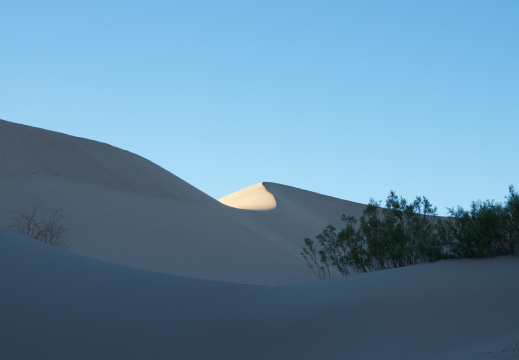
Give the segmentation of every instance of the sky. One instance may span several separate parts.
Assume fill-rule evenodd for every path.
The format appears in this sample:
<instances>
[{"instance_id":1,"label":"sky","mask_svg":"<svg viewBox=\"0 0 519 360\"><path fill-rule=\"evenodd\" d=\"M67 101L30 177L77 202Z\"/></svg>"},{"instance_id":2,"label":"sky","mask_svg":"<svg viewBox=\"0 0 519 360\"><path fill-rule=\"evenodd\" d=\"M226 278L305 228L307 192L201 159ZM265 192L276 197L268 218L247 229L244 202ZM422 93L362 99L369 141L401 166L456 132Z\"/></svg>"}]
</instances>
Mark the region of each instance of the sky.
<instances>
[{"instance_id":1,"label":"sky","mask_svg":"<svg viewBox=\"0 0 519 360\"><path fill-rule=\"evenodd\" d=\"M474 199L502 201L512 183L519 189L519 0L477 1L345 1L255 1L92 1L84 2L3 0L0 4L0 119L105 142L149 159L216 199L265 180L362 203L385 199L391 189L410 200L422 194L438 207L439 214L446 214L446 207L469 206Z\"/></svg>"}]
</instances>

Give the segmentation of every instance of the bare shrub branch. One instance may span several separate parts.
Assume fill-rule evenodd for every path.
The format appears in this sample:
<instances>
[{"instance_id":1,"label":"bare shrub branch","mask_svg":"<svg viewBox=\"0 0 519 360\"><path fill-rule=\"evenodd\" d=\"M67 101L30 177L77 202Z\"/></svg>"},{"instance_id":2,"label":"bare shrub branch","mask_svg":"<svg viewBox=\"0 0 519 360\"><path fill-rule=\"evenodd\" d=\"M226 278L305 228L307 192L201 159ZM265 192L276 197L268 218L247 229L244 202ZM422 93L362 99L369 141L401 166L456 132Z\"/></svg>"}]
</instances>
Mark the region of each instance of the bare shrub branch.
<instances>
[{"instance_id":1,"label":"bare shrub branch","mask_svg":"<svg viewBox=\"0 0 519 360\"><path fill-rule=\"evenodd\" d=\"M68 229L62 224L62 220L68 216L62 208L46 208L44 202L35 197L31 197L28 208L18 209L14 210L14 215L11 219L9 227L21 233L34 238L42 242L65 250L70 248L68 237Z\"/></svg>"}]
</instances>

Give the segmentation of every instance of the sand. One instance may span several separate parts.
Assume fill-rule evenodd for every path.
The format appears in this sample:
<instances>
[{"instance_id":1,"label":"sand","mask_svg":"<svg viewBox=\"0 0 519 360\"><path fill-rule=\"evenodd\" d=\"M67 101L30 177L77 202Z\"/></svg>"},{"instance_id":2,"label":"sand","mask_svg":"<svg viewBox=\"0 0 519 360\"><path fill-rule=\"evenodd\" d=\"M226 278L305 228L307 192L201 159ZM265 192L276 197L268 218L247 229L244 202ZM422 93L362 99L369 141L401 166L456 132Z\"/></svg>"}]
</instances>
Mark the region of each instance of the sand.
<instances>
[{"instance_id":1,"label":"sand","mask_svg":"<svg viewBox=\"0 0 519 360\"><path fill-rule=\"evenodd\" d=\"M325 359L513 359L515 346L505 347L519 340L519 257L472 260L450 260L318 282L299 254L304 237L313 237L329 223L339 226L341 214L360 216L364 205L266 181L239 191L218 201L144 158L106 144L0 120L0 359ZM6 228L15 208L23 207L32 195L69 213L65 221L70 231L70 252L54 248Z\"/></svg>"},{"instance_id":2,"label":"sand","mask_svg":"<svg viewBox=\"0 0 519 360\"><path fill-rule=\"evenodd\" d=\"M259 183L243 189L219 199L219 202L231 207L245 210L268 211L277 209L277 202L275 196L269 192L263 183Z\"/></svg>"},{"instance_id":3,"label":"sand","mask_svg":"<svg viewBox=\"0 0 519 360\"><path fill-rule=\"evenodd\" d=\"M300 255L303 238L316 236L330 222L339 226L342 213L362 213L363 205L277 184L264 183L229 196L228 206L212 198L170 173L149 161L127 151L93 141L12 123L0 121L0 184L0 195L3 205L0 209L0 226L7 226L14 209L25 206L31 197L37 197L52 207L62 207L69 215L65 220L70 232L71 252L124 265L173 274L215 280L263 283L286 283L316 280ZM263 208L267 205L273 211L244 211L233 207ZM232 199L239 199L241 206L232 205Z\"/></svg>"},{"instance_id":4,"label":"sand","mask_svg":"<svg viewBox=\"0 0 519 360\"><path fill-rule=\"evenodd\" d=\"M444 261L312 283L278 286L245 285L195 279L151 272L104 262L57 249L0 228L0 283L1 287L0 358L5 359L206 359L489 359L510 358L510 354L499 352L509 343L519 340L517 304L519 300L519 258L513 257L479 260Z\"/></svg>"}]
</instances>

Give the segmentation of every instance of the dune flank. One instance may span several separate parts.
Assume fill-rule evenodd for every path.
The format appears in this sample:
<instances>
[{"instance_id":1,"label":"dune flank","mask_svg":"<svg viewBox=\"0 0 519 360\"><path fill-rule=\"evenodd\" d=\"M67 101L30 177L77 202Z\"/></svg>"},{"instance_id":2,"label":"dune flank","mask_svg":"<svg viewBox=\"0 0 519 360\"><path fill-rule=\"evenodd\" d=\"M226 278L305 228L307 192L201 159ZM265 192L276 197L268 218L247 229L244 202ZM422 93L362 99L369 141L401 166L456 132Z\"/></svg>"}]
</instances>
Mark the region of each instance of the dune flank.
<instances>
[{"instance_id":1,"label":"dune flank","mask_svg":"<svg viewBox=\"0 0 519 360\"><path fill-rule=\"evenodd\" d=\"M0 284L3 292L0 298L0 359L150 359L258 359L336 360L341 359L462 359L511 359L514 347L504 348L518 339L519 312L514 310L519 299L519 258L511 257L477 260L445 261L377 272L326 281L284 286L259 286L200 280L140 270L99 261L54 248L0 227Z\"/></svg>"},{"instance_id":2,"label":"dune flank","mask_svg":"<svg viewBox=\"0 0 519 360\"><path fill-rule=\"evenodd\" d=\"M139 156L103 143L0 120L0 195L3 205L0 209L0 226L7 226L14 210L26 206L31 197L39 198L50 206L63 208L69 215L64 221L70 231L70 251L83 255L128 266L172 274L215 280L263 283L286 283L316 280L299 253L305 237L317 235L329 222L339 225L342 213L360 212L362 205L274 183L261 183L226 197L228 206L212 198L162 168ZM275 209L275 211L246 211L235 207L246 207L257 210Z\"/></svg>"}]
</instances>

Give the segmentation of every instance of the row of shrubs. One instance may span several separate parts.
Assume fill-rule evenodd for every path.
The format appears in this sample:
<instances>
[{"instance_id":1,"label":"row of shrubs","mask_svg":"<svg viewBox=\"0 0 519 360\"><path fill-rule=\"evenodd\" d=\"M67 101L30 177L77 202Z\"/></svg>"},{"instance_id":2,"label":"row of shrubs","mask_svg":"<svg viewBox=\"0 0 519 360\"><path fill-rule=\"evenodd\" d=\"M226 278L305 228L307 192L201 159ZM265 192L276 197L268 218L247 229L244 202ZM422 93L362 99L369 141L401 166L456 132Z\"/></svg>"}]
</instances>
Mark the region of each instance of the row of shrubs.
<instances>
[{"instance_id":1,"label":"row of shrubs","mask_svg":"<svg viewBox=\"0 0 519 360\"><path fill-rule=\"evenodd\" d=\"M473 202L468 210L458 207L448 209L448 217L441 218L437 216L437 209L424 197L418 197L412 202L408 202L391 191L383 208L380 203L371 199L359 220L352 216L341 216L345 226L338 231L334 226L328 225L314 240L306 238L301 254L307 262L309 267L320 280L340 275L346 276L351 274L400 267L422 262L429 262L447 258L458 258L487 257L517 254L519 249L519 196L512 185L504 203L489 200Z\"/></svg>"}]
</instances>

